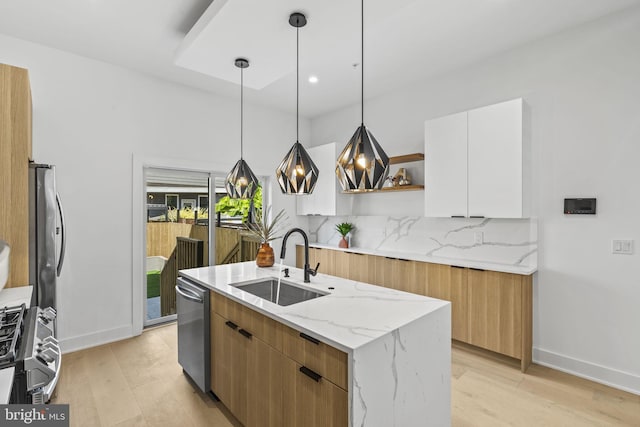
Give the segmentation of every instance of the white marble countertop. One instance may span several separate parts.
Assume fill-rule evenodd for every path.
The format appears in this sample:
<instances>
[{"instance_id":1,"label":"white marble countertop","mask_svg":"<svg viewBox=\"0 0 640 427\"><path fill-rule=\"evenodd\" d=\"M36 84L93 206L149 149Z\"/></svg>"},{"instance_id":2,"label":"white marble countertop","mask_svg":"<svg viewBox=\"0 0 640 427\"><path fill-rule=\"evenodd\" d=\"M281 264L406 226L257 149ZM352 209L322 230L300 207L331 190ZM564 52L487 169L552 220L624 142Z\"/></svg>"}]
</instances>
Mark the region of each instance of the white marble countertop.
<instances>
[{"instance_id":1,"label":"white marble countertop","mask_svg":"<svg viewBox=\"0 0 640 427\"><path fill-rule=\"evenodd\" d=\"M7 306L17 306L23 304L24 302L29 309L33 288L32 286L20 286L22 287L7 288L3 289L0 293L0 308Z\"/></svg>"},{"instance_id":2,"label":"white marble countertop","mask_svg":"<svg viewBox=\"0 0 640 427\"><path fill-rule=\"evenodd\" d=\"M526 265L515 265L486 262L453 258L437 257L425 255L413 252L387 251L365 248L352 247L348 248L342 248L331 245L319 243L309 243L310 247L326 249L387 257L432 263L450 265L494 271L526 275L531 275L537 271L537 267Z\"/></svg>"},{"instance_id":3,"label":"white marble countertop","mask_svg":"<svg viewBox=\"0 0 640 427\"><path fill-rule=\"evenodd\" d=\"M449 304L449 302L322 274L311 277L311 283L303 283L303 273L301 269L286 266L290 271L290 277L285 280L316 290L330 293L328 295L288 306L280 306L246 292L228 284L269 277L279 277L279 265L268 268L258 268L253 260L248 262L184 270L180 270L180 275L228 297L274 319L317 338L346 352L350 352Z\"/></svg>"}]
</instances>

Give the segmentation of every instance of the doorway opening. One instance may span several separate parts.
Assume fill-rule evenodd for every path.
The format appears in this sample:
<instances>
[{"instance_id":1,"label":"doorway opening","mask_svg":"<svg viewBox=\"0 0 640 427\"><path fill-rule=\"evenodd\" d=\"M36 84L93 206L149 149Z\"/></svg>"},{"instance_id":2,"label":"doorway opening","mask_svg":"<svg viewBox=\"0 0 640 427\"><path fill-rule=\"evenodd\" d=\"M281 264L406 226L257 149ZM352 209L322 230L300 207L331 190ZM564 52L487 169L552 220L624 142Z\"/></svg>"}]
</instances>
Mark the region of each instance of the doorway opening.
<instances>
[{"instance_id":1,"label":"doorway opening","mask_svg":"<svg viewBox=\"0 0 640 427\"><path fill-rule=\"evenodd\" d=\"M255 260L261 241L246 233L245 224L255 220L254 214L261 213L264 199L263 188L265 178L260 179L260 186L252 200L229 199L225 187L225 174L155 167L144 167L143 171L145 206L145 223L146 247L144 263L145 282L143 286L143 326L147 327L176 320L176 302L175 285L179 270L184 269Z\"/></svg>"},{"instance_id":2,"label":"doorway opening","mask_svg":"<svg viewBox=\"0 0 640 427\"><path fill-rule=\"evenodd\" d=\"M178 270L186 268L204 267L210 265L210 253L214 253L214 243L210 238L210 203L212 191L211 181L215 182L216 176L207 172L146 167L144 171L146 208L146 255L145 262L146 282L144 286L144 327L176 319L175 286Z\"/></svg>"}]
</instances>

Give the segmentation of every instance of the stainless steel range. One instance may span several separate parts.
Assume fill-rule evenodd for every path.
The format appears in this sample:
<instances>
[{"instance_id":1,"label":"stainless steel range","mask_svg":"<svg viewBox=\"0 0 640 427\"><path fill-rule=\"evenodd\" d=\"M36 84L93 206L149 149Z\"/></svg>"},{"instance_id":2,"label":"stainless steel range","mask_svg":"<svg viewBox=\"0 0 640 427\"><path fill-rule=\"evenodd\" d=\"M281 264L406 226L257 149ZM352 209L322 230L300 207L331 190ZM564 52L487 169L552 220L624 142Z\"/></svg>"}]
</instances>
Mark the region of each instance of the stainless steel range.
<instances>
[{"instance_id":1,"label":"stainless steel range","mask_svg":"<svg viewBox=\"0 0 640 427\"><path fill-rule=\"evenodd\" d=\"M0 369L15 368L10 403L23 403L42 404L48 402L57 382L60 369L61 355L59 346L55 337L56 319L56 311L50 307L43 310L38 307L27 309L25 303L20 306L0 308Z\"/></svg>"}]
</instances>

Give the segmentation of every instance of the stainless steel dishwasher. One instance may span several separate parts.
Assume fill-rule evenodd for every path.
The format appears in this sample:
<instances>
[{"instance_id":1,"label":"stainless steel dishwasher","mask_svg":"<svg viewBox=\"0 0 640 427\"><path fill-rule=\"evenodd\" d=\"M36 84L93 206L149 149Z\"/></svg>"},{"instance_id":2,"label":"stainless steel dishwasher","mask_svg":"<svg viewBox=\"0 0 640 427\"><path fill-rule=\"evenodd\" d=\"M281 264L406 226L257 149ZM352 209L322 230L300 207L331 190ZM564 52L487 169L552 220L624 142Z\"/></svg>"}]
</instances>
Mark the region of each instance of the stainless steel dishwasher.
<instances>
[{"instance_id":1,"label":"stainless steel dishwasher","mask_svg":"<svg viewBox=\"0 0 640 427\"><path fill-rule=\"evenodd\" d=\"M210 293L207 289L182 277L178 277L175 289L176 295L178 334L178 360L183 369L184 373L190 377L204 393L209 392L210 388Z\"/></svg>"}]
</instances>

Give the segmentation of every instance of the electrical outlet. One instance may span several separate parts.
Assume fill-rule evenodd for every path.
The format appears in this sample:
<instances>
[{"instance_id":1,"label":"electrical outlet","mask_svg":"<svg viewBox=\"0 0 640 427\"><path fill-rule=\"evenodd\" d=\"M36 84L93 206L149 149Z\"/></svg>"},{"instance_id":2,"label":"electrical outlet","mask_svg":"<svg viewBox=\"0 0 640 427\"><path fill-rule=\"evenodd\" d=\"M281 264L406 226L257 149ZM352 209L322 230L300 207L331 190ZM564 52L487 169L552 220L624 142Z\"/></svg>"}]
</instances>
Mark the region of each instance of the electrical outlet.
<instances>
[{"instance_id":1,"label":"electrical outlet","mask_svg":"<svg viewBox=\"0 0 640 427\"><path fill-rule=\"evenodd\" d=\"M475 232L474 235L474 243L482 245L483 243L483 232Z\"/></svg>"},{"instance_id":2,"label":"electrical outlet","mask_svg":"<svg viewBox=\"0 0 640 427\"><path fill-rule=\"evenodd\" d=\"M612 254L633 254L634 248L634 240L612 240Z\"/></svg>"}]
</instances>

